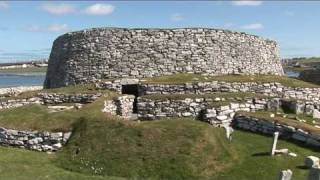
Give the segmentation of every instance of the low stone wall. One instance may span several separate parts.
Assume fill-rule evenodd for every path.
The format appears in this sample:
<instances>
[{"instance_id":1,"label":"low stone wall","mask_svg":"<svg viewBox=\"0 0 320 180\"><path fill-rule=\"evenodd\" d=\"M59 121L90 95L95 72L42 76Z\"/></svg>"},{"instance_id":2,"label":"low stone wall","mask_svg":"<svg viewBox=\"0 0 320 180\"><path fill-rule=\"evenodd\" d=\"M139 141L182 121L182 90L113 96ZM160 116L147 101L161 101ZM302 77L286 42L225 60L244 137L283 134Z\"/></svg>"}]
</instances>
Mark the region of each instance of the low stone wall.
<instances>
[{"instance_id":1,"label":"low stone wall","mask_svg":"<svg viewBox=\"0 0 320 180\"><path fill-rule=\"evenodd\" d=\"M20 107L24 105L33 104L52 104L71 103L80 103L84 104L86 103L90 103L94 101L102 95L101 93L93 94L69 94L49 93L40 93L35 96L36 97L17 99L0 99L0 109L7 109L11 108Z\"/></svg>"},{"instance_id":2,"label":"low stone wall","mask_svg":"<svg viewBox=\"0 0 320 180\"><path fill-rule=\"evenodd\" d=\"M315 109L316 110L320 110L320 102L307 101L303 101L297 100L299 101L293 100L289 100L283 99L285 100L281 100L282 107L283 106L284 106L288 108L288 109L296 114L302 114L313 115Z\"/></svg>"},{"instance_id":3,"label":"low stone wall","mask_svg":"<svg viewBox=\"0 0 320 180\"><path fill-rule=\"evenodd\" d=\"M97 88L112 90L121 93L123 85L133 84L137 84L139 93L140 96L144 95L155 94L187 94L191 93L198 94L202 94L216 92L252 92L269 95L270 96L276 96L281 98L285 98L305 100L309 101L320 102L320 88L296 88L283 86L281 83L273 82L268 83L248 82L226 82L220 81L202 82L198 82L179 84L148 84L140 80L136 79L116 79L118 80L102 81L96 84Z\"/></svg>"},{"instance_id":4,"label":"low stone wall","mask_svg":"<svg viewBox=\"0 0 320 180\"><path fill-rule=\"evenodd\" d=\"M240 115L239 115L234 118L233 123L232 123L234 127L241 129L247 130L253 132L261 133L266 134L270 134L270 135L277 131L280 133L280 137L282 137L288 139L293 139L302 142L306 143L306 144L319 147L320 145L320 135L318 134L313 134L304 130L290 126L269 121L252 117Z\"/></svg>"},{"instance_id":5,"label":"low stone wall","mask_svg":"<svg viewBox=\"0 0 320 180\"><path fill-rule=\"evenodd\" d=\"M275 82L268 83L246 82L241 83L237 82L231 82L213 81L211 82L199 82L180 84L140 84L139 90L143 95L154 94L169 94L174 93L185 94L192 93L201 94L215 92L252 92L264 94L272 96L275 96L283 98L291 98L305 100L320 102L320 88L298 88L286 87L279 83Z\"/></svg>"},{"instance_id":6,"label":"low stone wall","mask_svg":"<svg viewBox=\"0 0 320 180\"><path fill-rule=\"evenodd\" d=\"M54 132L56 133L49 132L27 131L21 131L10 129L0 128L0 144L3 145L12 146L29 149L31 150L42 151L56 151L59 149L67 142L71 135L71 132L65 132L67 133L59 132Z\"/></svg>"},{"instance_id":7,"label":"low stone wall","mask_svg":"<svg viewBox=\"0 0 320 180\"><path fill-rule=\"evenodd\" d=\"M15 95L23 92L30 91L34 91L43 89L43 86L19 86L21 87L16 87L4 88L0 88L0 95Z\"/></svg>"},{"instance_id":8,"label":"low stone wall","mask_svg":"<svg viewBox=\"0 0 320 180\"><path fill-rule=\"evenodd\" d=\"M0 98L0 109L6 109L19 107L30 104L40 104L42 103L42 99L38 97L34 97L30 98L20 99L2 100Z\"/></svg>"},{"instance_id":9,"label":"low stone wall","mask_svg":"<svg viewBox=\"0 0 320 180\"><path fill-rule=\"evenodd\" d=\"M105 89L118 92L119 93L123 92L122 91L122 86L125 85L130 85L135 84L139 85L140 84L142 80L129 78L125 78L121 79L111 80L106 80L98 82L95 84L96 88L101 89ZM141 95L143 95L142 93Z\"/></svg>"},{"instance_id":10,"label":"low stone wall","mask_svg":"<svg viewBox=\"0 0 320 180\"><path fill-rule=\"evenodd\" d=\"M168 99L162 100L153 100L141 97L139 96L137 105L138 113L138 117L144 119L155 119L163 117L197 117L201 119L209 122L213 124L220 124L226 120L230 123L236 111L243 110L253 111L258 110L269 108L267 99L248 98L243 99L242 103L236 102L240 100L239 99L234 102L227 105L223 105L216 107L211 107L213 102L224 102L219 98L212 99L208 98L199 98L191 99L193 98L188 98L181 100L172 100ZM277 103L276 106L280 106Z\"/></svg>"},{"instance_id":11,"label":"low stone wall","mask_svg":"<svg viewBox=\"0 0 320 180\"><path fill-rule=\"evenodd\" d=\"M311 102L289 101L278 98L253 98L235 99L231 98L224 101L231 102L224 105L218 105L224 103L223 98L217 98L213 99L207 98L188 98L180 100L169 99L157 100L148 99L144 97L139 97L137 100L138 117L142 119L152 120L153 119L157 119L163 117L196 117L201 120L208 122L214 125L219 125L231 122L234 116L237 111L243 111L254 112L258 110L278 111L282 107L286 106L287 108L291 108L294 113L298 114L302 114L313 115L315 111L319 112L320 108L319 104ZM217 105L211 105L214 103L219 104Z\"/></svg>"},{"instance_id":12,"label":"low stone wall","mask_svg":"<svg viewBox=\"0 0 320 180\"><path fill-rule=\"evenodd\" d=\"M104 112L113 115L117 115L127 119L131 117L132 117L133 113L134 106L134 102L135 96L131 95L124 95L119 97L118 97L113 100L109 100L104 102L104 106L102 110L102 112Z\"/></svg>"},{"instance_id":13,"label":"low stone wall","mask_svg":"<svg viewBox=\"0 0 320 180\"><path fill-rule=\"evenodd\" d=\"M46 104L51 104L70 103L90 103L94 101L103 95L101 93L91 94L71 94L53 93L41 93L37 96L41 98L43 103Z\"/></svg>"}]
</instances>

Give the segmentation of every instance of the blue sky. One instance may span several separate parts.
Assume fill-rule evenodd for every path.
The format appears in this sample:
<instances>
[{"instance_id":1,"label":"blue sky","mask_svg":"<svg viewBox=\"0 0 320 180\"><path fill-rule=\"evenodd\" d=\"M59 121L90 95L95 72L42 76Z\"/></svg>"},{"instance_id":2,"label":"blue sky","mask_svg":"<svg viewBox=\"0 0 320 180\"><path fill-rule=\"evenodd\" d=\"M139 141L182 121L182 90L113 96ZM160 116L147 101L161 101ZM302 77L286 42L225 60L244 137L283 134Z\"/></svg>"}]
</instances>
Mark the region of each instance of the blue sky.
<instances>
[{"instance_id":1,"label":"blue sky","mask_svg":"<svg viewBox=\"0 0 320 180\"><path fill-rule=\"evenodd\" d=\"M320 56L320 48L319 44L320 40L320 25L319 21L320 17L320 2L314 1L305 2L293 1L196 1L99 1L33 1L29 2L25 1L0 1L0 62L9 62L37 58L44 58L48 57L53 42L56 37L66 32L95 27L157 27L162 28L185 27L204 27L230 29L236 31L240 31L261 36L278 41L280 47L281 57L314 56Z\"/></svg>"}]
</instances>

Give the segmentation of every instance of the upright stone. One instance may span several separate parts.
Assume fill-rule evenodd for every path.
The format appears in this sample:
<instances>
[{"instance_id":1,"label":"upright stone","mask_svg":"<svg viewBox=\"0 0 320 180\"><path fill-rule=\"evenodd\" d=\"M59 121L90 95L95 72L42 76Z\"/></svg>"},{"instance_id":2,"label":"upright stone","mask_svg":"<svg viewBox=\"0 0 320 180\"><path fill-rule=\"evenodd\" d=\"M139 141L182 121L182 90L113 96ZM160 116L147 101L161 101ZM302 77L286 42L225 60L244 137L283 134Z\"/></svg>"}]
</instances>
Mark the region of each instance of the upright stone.
<instances>
[{"instance_id":1,"label":"upright stone","mask_svg":"<svg viewBox=\"0 0 320 180\"><path fill-rule=\"evenodd\" d=\"M319 166L319 158L314 156L309 156L305 158L305 166L309 168L312 168L314 166Z\"/></svg>"},{"instance_id":2,"label":"upright stone","mask_svg":"<svg viewBox=\"0 0 320 180\"><path fill-rule=\"evenodd\" d=\"M293 172L292 174L292 171L289 169L281 171L279 176L279 180L291 180Z\"/></svg>"},{"instance_id":3,"label":"upright stone","mask_svg":"<svg viewBox=\"0 0 320 180\"><path fill-rule=\"evenodd\" d=\"M318 109L314 109L313 112L313 118L316 119L320 119L320 113Z\"/></svg>"},{"instance_id":4,"label":"upright stone","mask_svg":"<svg viewBox=\"0 0 320 180\"><path fill-rule=\"evenodd\" d=\"M274 156L275 154L277 144L279 133L280 132L274 132L274 136L273 141L271 152L271 156Z\"/></svg>"}]
</instances>

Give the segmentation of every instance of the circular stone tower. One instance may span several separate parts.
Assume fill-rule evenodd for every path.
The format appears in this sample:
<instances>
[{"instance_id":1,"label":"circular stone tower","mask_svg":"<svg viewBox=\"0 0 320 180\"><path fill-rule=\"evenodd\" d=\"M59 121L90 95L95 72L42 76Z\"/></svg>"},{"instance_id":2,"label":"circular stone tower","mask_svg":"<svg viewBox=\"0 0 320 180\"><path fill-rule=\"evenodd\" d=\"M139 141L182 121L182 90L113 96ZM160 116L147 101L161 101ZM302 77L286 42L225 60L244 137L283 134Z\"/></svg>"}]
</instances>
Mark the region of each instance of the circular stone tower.
<instances>
[{"instance_id":1,"label":"circular stone tower","mask_svg":"<svg viewBox=\"0 0 320 180\"><path fill-rule=\"evenodd\" d=\"M203 73L211 75L236 74L264 74L283 75L284 73L280 62L278 46L276 42L252 35L224 30L200 28L156 29L137 29L115 28L97 28L93 29L68 33L59 37L54 41L49 60L49 64L45 81L44 88L52 88L98 80L99 79L118 78L130 77L139 78L166 75L177 73Z\"/></svg>"}]
</instances>

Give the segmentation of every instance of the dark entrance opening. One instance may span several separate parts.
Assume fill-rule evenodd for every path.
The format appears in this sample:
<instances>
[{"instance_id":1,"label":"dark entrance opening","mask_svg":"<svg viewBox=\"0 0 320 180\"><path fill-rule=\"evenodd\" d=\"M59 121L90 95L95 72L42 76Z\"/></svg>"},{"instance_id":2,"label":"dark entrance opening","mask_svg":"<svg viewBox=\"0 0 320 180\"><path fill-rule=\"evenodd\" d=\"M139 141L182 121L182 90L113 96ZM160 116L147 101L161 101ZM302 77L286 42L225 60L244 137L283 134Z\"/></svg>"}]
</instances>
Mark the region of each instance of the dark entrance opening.
<instances>
[{"instance_id":1,"label":"dark entrance opening","mask_svg":"<svg viewBox=\"0 0 320 180\"><path fill-rule=\"evenodd\" d=\"M133 113L137 113L137 98L139 95L138 88L138 84L130 84L128 85L122 85L122 94L127 94L134 95L135 97L133 105Z\"/></svg>"}]
</instances>

